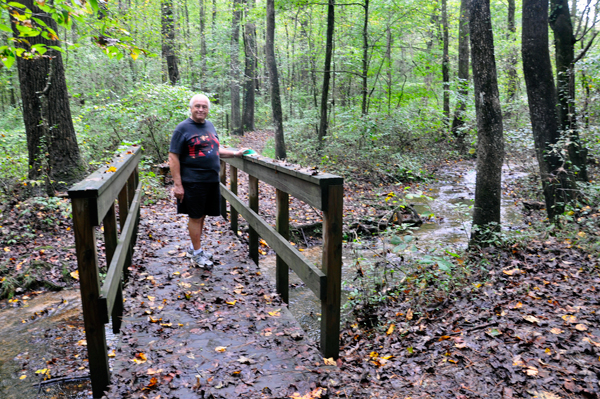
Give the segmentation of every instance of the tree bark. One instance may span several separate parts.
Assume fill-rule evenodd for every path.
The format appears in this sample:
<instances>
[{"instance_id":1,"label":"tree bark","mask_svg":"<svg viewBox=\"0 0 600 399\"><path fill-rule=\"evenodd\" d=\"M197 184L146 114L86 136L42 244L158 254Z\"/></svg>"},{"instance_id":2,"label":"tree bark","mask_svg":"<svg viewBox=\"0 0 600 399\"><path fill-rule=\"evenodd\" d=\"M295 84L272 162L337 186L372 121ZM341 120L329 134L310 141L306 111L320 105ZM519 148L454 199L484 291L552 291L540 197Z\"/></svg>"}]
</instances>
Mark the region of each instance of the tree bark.
<instances>
[{"instance_id":1,"label":"tree bark","mask_svg":"<svg viewBox=\"0 0 600 399\"><path fill-rule=\"evenodd\" d=\"M233 0L232 23L230 48L230 84L231 118L231 129L233 134L239 135L243 135L243 130L241 125L240 100L240 73L239 50L239 37L241 14L241 9L242 5L241 0Z\"/></svg>"},{"instance_id":2,"label":"tree bark","mask_svg":"<svg viewBox=\"0 0 600 399\"><path fill-rule=\"evenodd\" d=\"M477 118L478 137L476 186L473 219L473 232L471 238L471 243L482 243L491 232L499 230L501 219L501 186L502 166L504 158L504 147L502 117L500 106L490 9L489 0L472 0L471 4L469 24L470 28L470 39L472 58L475 102Z\"/></svg>"},{"instance_id":3,"label":"tree bark","mask_svg":"<svg viewBox=\"0 0 600 399\"><path fill-rule=\"evenodd\" d=\"M23 109L23 116L27 139L29 166L28 179L34 181L44 180L46 194L53 196L55 190L63 190L84 177L85 169L82 163L73 125L62 57L59 51L49 48L43 56L36 55L30 59L17 57L17 64ZM49 27L57 32L57 25L53 19L34 5L34 0L21 0L20 3L24 5ZM30 45L41 44L48 46L59 46L58 42L45 39L41 35L34 37L26 37ZM11 19L14 37L18 38L15 20ZM32 194L40 195L40 191Z\"/></svg>"},{"instance_id":4,"label":"tree bark","mask_svg":"<svg viewBox=\"0 0 600 399\"><path fill-rule=\"evenodd\" d=\"M255 130L254 116L255 112L256 73L257 59L256 55L257 51L256 44L256 28L253 22L249 20L245 23L244 36L245 67L244 78L244 96L243 105L242 126L244 132L250 132ZM254 0L245 0L247 7L247 13L248 15L254 6Z\"/></svg>"},{"instance_id":5,"label":"tree bark","mask_svg":"<svg viewBox=\"0 0 600 399\"><path fill-rule=\"evenodd\" d=\"M453 120L451 129L452 133L459 141L462 148L464 139L465 133L460 130L464 126L466 116L465 114L467 101L469 82L469 9L468 2L471 0L461 0L459 25L458 50L458 96Z\"/></svg>"},{"instance_id":6,"label":"tree bark","mask_svg":"<svg viewBox=\"0 0 600 399\"><path fill-rule=\"evenodd\" d=\"M560 155L556 147L560 137L557 116L557 96L554 84L548 46L548 0L523 0L522 49L523 69L527 91L534 140L548 216L552 221L564 211L565 204L573 198L575 190L574 182L566 170L566 162Z\"/></svg>"},{"instance_id":7,"label":"tree bark","mask_svg":"<svg viewBox=\"0 0 600 399\"><path fill-rule=\"evenodd\" d=\"M275 11L274 0L267 0L267 19L266 42L266 55L270 82L271 90L271 98L273 117L275 128L275 155L277 159L286 159L286 153L283 128L283 118L278 74L275 56L274 44L275 38Z\"/></svg>"},{"instance_id":8,"label":"tree bark","mask_svg":"<svg viewBox=\"0 0 600 399\"><path fill-rule=\"evenodd\" d=\"M168 79L171 85L176 85L180 78L178 66L178 60L175 51L175 35L173 15L173 5L172 0L161 0L161 22L162 44L162 50L163 56L166 60L167 66Z\"/></svg>"},{"instance_id":9,"label":"tree bark","mask_svg":"<svg viewBox=\"0 0 600 399\"><path fill-rule=\"evenodd\" d=\"M367 102L368 94L368 70L369 66L368 53L368 33L369 11L369 0L365 0L364 6L364 16L362 36L363 36L363 46L362 69L362 86L361 90L362 94L362 104L361 109L362 115L366 115L368 112L368 106Z\"/></svg>"},{"instance_id":10,"label":"tree bark","mask_svg":"<svg viewBox=\"0 0 600 399\"><path fill-rule=\"evenodd\" d=\"M450 96L449 85L450 81L449 72L449 36L448 27L447 4L447 0L441 0L441 7L442 31L443 49L442 72L443 96L443 111L445 130L447 130L449 126L450 114Z\"/></svg>"},{"instance_id":11,"label":"tree bark","mask_svg":"<svg viewBox=\"0 0 600 399\"><path fill-rule=\"evenodd\" d=\"M319 142L321 146L324 138L327 134L328 124L328 109L329 87L331 72L331 63L333 48L333 39L335 19L335 0L328 0L327 27L325 62L324 68L323 85L321 96L320 123L318 133Z\"/></svg>"},{"instance_id":12,"label":"tree bark","mask_svg":"<svg viewBox=\"0 0 600 399\"><path fill-rule=\"evenodd\" d=\"M575 39L567 0L551 0L551 8L550 25L554 33L555 49L555 57L557 81L558 109L559 126L563 135L568 141L568 149L569 159L576 168L575 177L583 182L588 180L586 164L587 151L583 146L579 138L578 129L576 118L574 52Z\"/></svg>"}]
</instances>

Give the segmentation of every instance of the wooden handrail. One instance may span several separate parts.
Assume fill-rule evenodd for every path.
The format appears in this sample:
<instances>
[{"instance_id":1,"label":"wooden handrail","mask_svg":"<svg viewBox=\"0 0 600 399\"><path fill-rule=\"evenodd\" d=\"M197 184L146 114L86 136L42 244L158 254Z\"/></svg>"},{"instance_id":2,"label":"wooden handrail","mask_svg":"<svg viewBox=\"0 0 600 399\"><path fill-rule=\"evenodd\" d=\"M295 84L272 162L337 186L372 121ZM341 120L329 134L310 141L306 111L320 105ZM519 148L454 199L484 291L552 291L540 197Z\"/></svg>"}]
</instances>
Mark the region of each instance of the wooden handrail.
<instances>
[{"instance_id":1,"label":"wooden handrail","mask_svg":"<svg viewBox=\"0 0 600 399\"><path fill-rule=\"evenodd\" d=\"M321 301L321 350L324 356L337 358L339 354L340 308L341 285L342 245L343 177L302 168L288 163L254 155L241 158L222 158L221 196L231 204L231 228L237 231L237 213L241 214L250 226L249 248L250 256L258 265L258 236L262 237L277 254L276 279L276 288L284 302L288 302L288 270L290 266ZM310 264L302 254L288 242L289 230L289 195L309 204L323 211L323 247L322 270ZM258 215L258 180L277 188L277 215L276 228L272 227ZM237 170L249 173L248 205L244 204L237 196ZM226 164L230 165L230 182L231 190L225 186ZM222 208L222 215L226 217L226 210Z\"/></svg>"},{"instance_id":2,"label":"wooden handrail","mask_svg":"<svg viewBox=\"0 0 600 399\"><path fill-rule=\"evenodd\" d=\"M141 158L141 149L138 145L122 149L112 161L72 187L68 192L72 205L73 223L83 312L93 397L101 398L110 382L110 374L104 325L112 316L113 332L119 332L123 313L122 294L122 274L131 264L131 258L137 234L142 191L138 173L138 164ZM104 225L105 248L108 270L104 285L100 289L100 282L96 247L95 226ZM117 227L115 201L119 202L120 236Z\"/></svg>"}]
</instances>

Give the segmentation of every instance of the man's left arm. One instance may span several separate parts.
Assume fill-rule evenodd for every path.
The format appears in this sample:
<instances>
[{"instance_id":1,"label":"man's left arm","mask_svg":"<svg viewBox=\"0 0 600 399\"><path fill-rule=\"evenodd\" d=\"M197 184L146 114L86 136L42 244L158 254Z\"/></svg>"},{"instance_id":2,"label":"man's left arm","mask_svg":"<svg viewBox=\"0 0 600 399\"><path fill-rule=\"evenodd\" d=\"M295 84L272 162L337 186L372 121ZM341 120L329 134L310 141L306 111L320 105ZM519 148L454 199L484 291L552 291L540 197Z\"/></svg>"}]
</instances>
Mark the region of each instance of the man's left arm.
<instances>
[{"instance_id":1,"label":"man's left arm","mask_svg":"<svg viewBox=\"0 0 600 399\"><path fill-rule=\"evenodd\" d=\"M227 158L240 157L244 154L242 153L247 150L247 148L243 148L236 151L219 146L219 156L223 158Z\"/></svg>"}]
</instances>

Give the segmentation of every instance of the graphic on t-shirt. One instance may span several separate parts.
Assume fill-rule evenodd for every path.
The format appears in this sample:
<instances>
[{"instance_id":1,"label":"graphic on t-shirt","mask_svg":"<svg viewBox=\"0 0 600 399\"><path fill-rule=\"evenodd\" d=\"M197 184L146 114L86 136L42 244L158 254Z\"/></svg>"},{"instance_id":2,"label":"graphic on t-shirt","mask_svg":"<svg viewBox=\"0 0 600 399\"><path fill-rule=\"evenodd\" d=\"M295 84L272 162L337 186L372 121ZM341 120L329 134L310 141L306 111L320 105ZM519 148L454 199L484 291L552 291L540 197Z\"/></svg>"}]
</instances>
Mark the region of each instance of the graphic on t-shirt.
<instances>
[{"instance_id":1,"label":"graphic on t-shirt","mask_svg":"<svg viewBox=\"0 0 600 399\"><path fill-rule=\"evenodd\" d=\"M193 158L200 157L204 157L208 155L213 153L214 150L219 148L219 143L217 138L213 135L195 135L190 138L188 146L188 152L189 156Z\"/></svg>"}]
</instances>

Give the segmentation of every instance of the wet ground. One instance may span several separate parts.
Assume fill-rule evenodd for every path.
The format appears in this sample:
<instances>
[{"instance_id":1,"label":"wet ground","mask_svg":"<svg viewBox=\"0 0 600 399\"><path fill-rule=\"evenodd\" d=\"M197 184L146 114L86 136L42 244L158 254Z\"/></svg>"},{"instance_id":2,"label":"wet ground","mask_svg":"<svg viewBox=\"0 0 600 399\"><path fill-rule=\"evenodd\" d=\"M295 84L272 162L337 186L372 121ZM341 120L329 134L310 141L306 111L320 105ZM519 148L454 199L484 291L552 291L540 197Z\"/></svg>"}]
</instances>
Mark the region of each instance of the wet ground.
<instances>
[{"instance_id":1,"label":"wet ground","mask_svg":"<svg viewBox=\"0 0 600 399\"><path fill-rule=\"evenodd\" d=\"M416 197L411 200L415 208L421 215L432 214L432 217L424 218L425 223L418 227L410 230L410 234L414 236L419 250L417 256L430 252L441 246L452 251L463 249L467 246L471 224L476 175L474 162L463 162L441 170L435 181L420 185L412 190L421 192L429 198ZM342 291L342 305L353 287L356 263L371 264L380 260L384 239L389 249L393 246L388 235L373 239L366 239L356 242L345 242L343 249L343 279L346 283ZM310 337L317 340L320 333L320 302L293 272L290 276L290 310ZM514 165L503 165L503 192L501 210L503 229L514 229L522 225L521 205L513 196L510 189L510 183L528 174L522 166ZM276 256L272 254L260 258L260 267L274 285ZM320 265L322 254L321 245L303 249L303 255L313 263ZM350 309L343 309L342 318L349 315Z\"/></svg>"}]
</instances>

